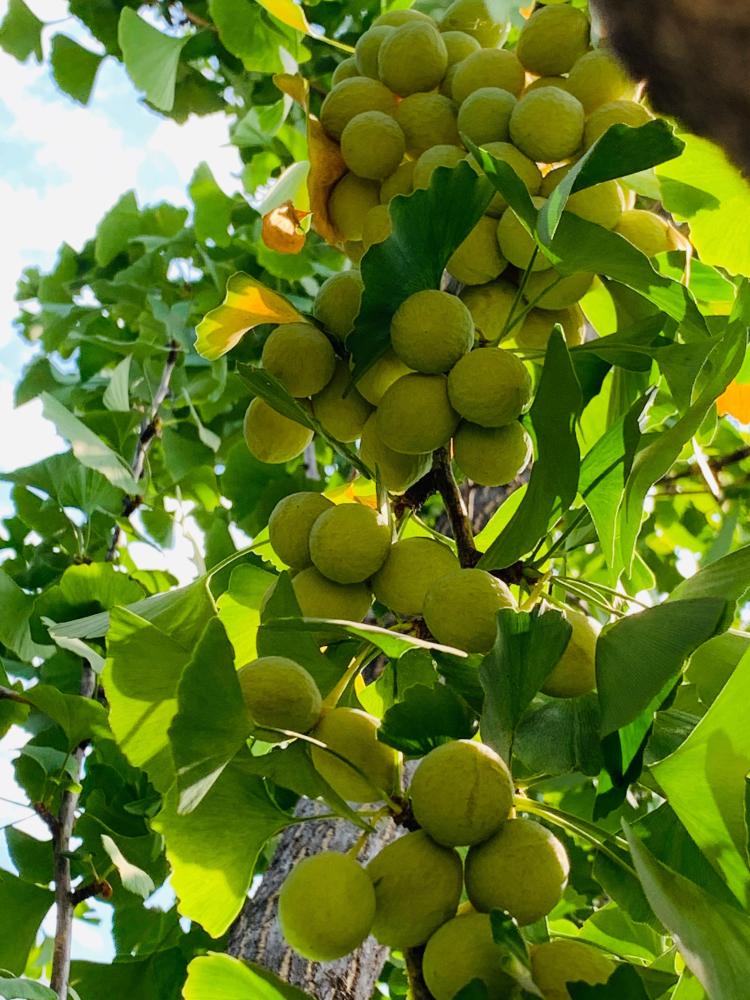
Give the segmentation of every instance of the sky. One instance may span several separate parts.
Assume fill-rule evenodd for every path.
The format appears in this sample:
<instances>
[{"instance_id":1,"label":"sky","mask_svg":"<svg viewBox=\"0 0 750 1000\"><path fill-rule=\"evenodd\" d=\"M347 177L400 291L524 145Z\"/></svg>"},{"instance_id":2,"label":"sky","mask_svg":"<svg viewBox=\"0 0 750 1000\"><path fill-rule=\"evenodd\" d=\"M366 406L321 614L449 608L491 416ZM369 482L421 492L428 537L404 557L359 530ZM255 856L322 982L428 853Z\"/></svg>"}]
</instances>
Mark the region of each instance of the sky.
<instances>
[{"instance_id":1,"label":"sky","mask_svg":"<svg viewBox=\"0 0 750 1000\"><path fill-rule=\"evenodd\" d=\"M143 103L122 66L111 58L102 62L89 106L81 107L57 89L47 65L21 64L0 50L0 216L3 232L0 244L0 428L0 470L10 470L66 449L51 424L43 419L38 400L13 409L13 387L33 352L12 327L19 308L14 300L16 280L25 266L50 267L63 240L78 249L93 235L98 221L126 189L134 189L140 204L163 200L188 205L186 188L197 162L207 160L219 184L228 192L240 190L238 151L228 144L226 117L219 115L190 119L181 126L152 112ZM27 734L14 729L0 745L0 827L18 820L20 830L46 840L48 835L42 823L25 807L12 804L24 802L24 794L14 783L11 762ZM96 52L100 45L68 14L64 0L25 0L38 17L50 25L44 33L45 50L53 33L64 32ZM142 567L166 568L184 582L196 575L190 540L181 538L172 551L159 553L143 544L133 554ZM99 906L103 927L76 920L73 956L108 962L113 954L107 927L108 907ZM8 487L0 483L0 518L9 512ZM11 867L0 837L0 867ZM51 913L43 926L50 933L55 925ZM7 0L0 0L0 20L7 11Z\"/></svg>"}]
</instances>

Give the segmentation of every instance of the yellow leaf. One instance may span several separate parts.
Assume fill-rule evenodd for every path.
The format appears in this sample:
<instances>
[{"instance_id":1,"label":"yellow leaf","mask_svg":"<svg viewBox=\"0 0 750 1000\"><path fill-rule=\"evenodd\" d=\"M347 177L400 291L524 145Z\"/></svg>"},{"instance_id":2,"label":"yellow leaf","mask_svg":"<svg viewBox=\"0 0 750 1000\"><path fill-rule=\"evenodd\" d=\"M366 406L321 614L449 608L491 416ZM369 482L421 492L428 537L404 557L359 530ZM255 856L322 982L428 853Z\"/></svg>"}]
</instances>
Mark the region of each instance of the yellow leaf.
<instances>
[{"instance_id":1,"label":"yellow leaf","mask_svg":"<svg viewBox=\"0 0 750 1000\"><path fill-rule=\"evenodd\" d=\"M261 5L271 14L284 24L308 35L312 33L310 26L301 7L291 0L257 0Z\"/></svg>"},{"instance_id":2,"label":"yellow leaf","mask_svg":"<svg viewBox=\"0 0 750 1000\"><path fill-rule=\"evenodd\" d=\"M266 323L290 323L304 320L303 316L284 298L243 272L238 272L229 277L224 303L207 313L196 329L196 351L207 360L215 360L229 351L241 340L245 333L257 326Z\"/></svg>"},{"instance_id":3,"label":"yellow leaf","mask_svg":"<svg viewBox=\"0 0 750 1000\"><path fill-rule=\"evenodd\" d=\"M343 242L343 236L335 229L328 212L328 203L332 189L347 169L338 144L325 133L319 120L313 115L309 115L307 132L310 167L308 178L308 188L314 228L329 244L336 246Z\"/></svg>"},{"instance_id":4,"label":"yellow leaf","mask_svg":"<svg viewBox=\"0 0 750 1000\"><path fill-rule=\"evenodd\" d=\"M266 246L273 250L287 254L297 254L303 249L305 242L305 233L300 229L301 215L296 211L292 202L288 201L265 214L262 221L262 239Z\"/></svg>"},{"instance_id":5,"label":"yellow leaf","mask_svg":"<svg viewBox=\"0 0 750 1000\"><path fill-rule=\"evenodd\" d=\"M373 509L377 509L377 499L375 482L359 477L353 481L328 489L323 494L335 504L356 502Z\"/></svg>"},{"instance_id":6,"label":"yellow leaf","mask_svg":"<svg viewBox=\"0 0 750 1000\"><path fill-rule=\"evenodd\" d=\"M279 73L274 75L272 79L275 85L281 92L290 97L302 106L306 112L308 108L308 101L310 85L308 80L300 74Z\"/></svg>"},{"instance_id":7,"label":"yellow leaf","mask_svg":"<svg viewBox=\"0 0 750 1000\"><path fill-rule=\"evenodd\" d=\"M728 414L744 424L750 424L750 383L740 383L736 381L731 382L723 394L717 400L718 411L720 415Z\"/></svg>"}]
</instances>

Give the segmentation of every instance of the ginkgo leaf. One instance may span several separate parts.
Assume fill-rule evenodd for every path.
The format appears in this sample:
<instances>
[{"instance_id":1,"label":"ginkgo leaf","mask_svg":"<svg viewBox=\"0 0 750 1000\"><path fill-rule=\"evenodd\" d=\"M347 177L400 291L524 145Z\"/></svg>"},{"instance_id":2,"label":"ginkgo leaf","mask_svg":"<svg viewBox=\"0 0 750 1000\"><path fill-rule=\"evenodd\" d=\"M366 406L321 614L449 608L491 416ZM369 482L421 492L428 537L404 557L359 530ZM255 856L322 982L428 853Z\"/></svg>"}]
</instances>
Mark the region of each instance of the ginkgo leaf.
<instances>
[{"instance_id":1,"label":"ginkgo leaf","mask_svg":"<svg viewBox=\"0 0 750 1000\"><path fill-rule=\"evenodd\" d=\"M281 92L290 97L298 103L307 111L310 86L309 81L299 73L296 74L286 73L273 74L272 80L274 84Z\"/></svg>"},{"instance_id":2,"label":"ginkgo leaf","mask_svg":"<svg viewBox=\"0 0 750 1000\"><path fill-rule=\"evenodd\" d=\"M126 859L113 839L105 834L101 834L101 840L104 848L118 872L125 888L145 899L153 892L155 888L153 880L146 872L131 863Z\"/></svg>"},{"instance_id":3,"label":"ginkgo leaf","mask_svg":"<svg viewBox=\"0 0 750 1000\"><path fill-rule=\"evenodd\" d=\"M304 320L303 316L282 296L268 288L244 272L237 272L228 279L225 299L222 304L207 313L196 329L196 351L207 360L216 360L234 347L248 331L261 324L268 323L290 323Z\"/></svg>"},{"instance_id":4,"label":"ginkgo leaf","mask_svg":"<svg viewBox=\"0 0 750 1000\"><path fill-rule=\"evenodd\" d=\"M330 245L337 245L343 241L342 235L337 231L330 218L328 210L328 203L332 189L347 169L338 145L325 133L319 120L313 115L309 115L307 133L310 168L308 179L308 188L314 228Z\"/></svg>"},{"instance_id":5,"label":"ginkgo leaf","mask_svg":"<svg viewBox=\"0 0 750 1000\"><path fill-rule=\"evenodd\" d=\"M261 5L278 20L292 28L307 34L312 34L310 26L302 8L292 0L257 0Z\"/></svg>"},{"instance_id":6,"label":"ginkgo leaf","mask_svg":"<svg viewBox=\"0 0 750 1000\"><path fill-rule=\"evenodd\" d=\"M742 383L734 380L717 400L718 414L723 415L728 414L744 424L750 424L750 383Z\"/></svg>"},{"instance_id":7,"label":"ginkgo leaf","mask_svg":"<svg viewBox=\"0 0 750 1000\"><path fill-rule=\"evenodd\" d=\"M292 202L288 201L264 214L262 222L262 239L266 246L278 252L288 254L299 254L303 248L305 243L305 234L300 227L302 217L296 210Z\"/></svg>"}]
</instances>

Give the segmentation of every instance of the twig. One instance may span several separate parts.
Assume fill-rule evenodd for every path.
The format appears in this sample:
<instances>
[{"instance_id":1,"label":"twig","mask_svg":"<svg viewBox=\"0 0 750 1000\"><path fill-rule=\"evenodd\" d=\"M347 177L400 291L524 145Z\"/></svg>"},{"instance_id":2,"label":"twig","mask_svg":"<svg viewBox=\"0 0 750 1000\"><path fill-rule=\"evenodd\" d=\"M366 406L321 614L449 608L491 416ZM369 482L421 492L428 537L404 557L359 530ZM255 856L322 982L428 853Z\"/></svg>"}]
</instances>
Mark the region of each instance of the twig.
<instances>
[{"instance_id":1,"label":"twig","mask_svg":"<svg viewBox=\"0 0 750 1000\"><path fill-rule=\"evenodd\" d=\"M186 20L197 27L207 29L216 32L218 30L214 24L190 10L183 5L182 10Z\"/></svg>"},{"instance_id":2,"label":"twig","mask_svg":"<svg viewBox=\"0 0 750 1000\"><path fill-rule=\"evenodd\" d=\"M30 705L32 703L20 693L11 688L1 685L0 686L0 699L13 701L18 703Z\"/></svg>"},{"instance_id":3,"label":"twig","mask_svg":"<svg viewBox=\"0 0 750 1000\"><path fill-rule=\"evenodd\" d=\"M159 434L160 426L157 413L168 394L171 379L180 350L179 344L173 340L169 343L169 349L159 385L153 399L149 414L142 423L131 467L133 478L137 483L142 478L148 451L155 437ZM114 560L121 535L121 525L116 522L108 550L104 560L110 562ZM122 517L127 518L137 509L141 502L141 498L137 496L126 496L123 503Z\"/></svg>"},{"instance_id":4,"label":"twig","mask_svg":"<svg viewBox=\"0 0 750 1000\"><path fill-rule=\"evenodd\" d=\"M727 455L708 460L708 464L713 473L715 474L732 465L741 462L750 457L750 446L745 446ZM696 463L684 469L663 477L657 483L670 483L685 478L690 478L701 471Z\"/></svg>"},{"instance_id":5,"label":"twig","mask_svg":"<svg viewBox=\"0 0 750 1000\"><path fill-rule=\"evenodd\" d=\"M452 471L450 455L445 447L434 452L433 463L433 473L435 485L441 495L457 546L460 564L465 568L470 568L476 565L480 556L475 544L472 529L462 497Z\"/></svg>"},{"instance_id":6,"label":"twig","mask_svg":"<svg viewBox=\"0 0 750 1000\"><path fill-rule=\"evenodd\" d=\"M80 903L92 897L101 895L107 898L111 897L112 893L112 887L108 881L102 879L80 886L70 894L70 904L73 909Z\"/></svg>"},{"instance_id":7,"label":"twig","mask_svg":"<svg viewBox=\"0 0 750 1000\"><path fill-rule=\"evenodd\" d=\"M425 950L423 946L404 950L404 957L410 990L410 1000L433 1000L433 996L425 982L422 971L422 961Z\"/></svg>"}]
</instances>

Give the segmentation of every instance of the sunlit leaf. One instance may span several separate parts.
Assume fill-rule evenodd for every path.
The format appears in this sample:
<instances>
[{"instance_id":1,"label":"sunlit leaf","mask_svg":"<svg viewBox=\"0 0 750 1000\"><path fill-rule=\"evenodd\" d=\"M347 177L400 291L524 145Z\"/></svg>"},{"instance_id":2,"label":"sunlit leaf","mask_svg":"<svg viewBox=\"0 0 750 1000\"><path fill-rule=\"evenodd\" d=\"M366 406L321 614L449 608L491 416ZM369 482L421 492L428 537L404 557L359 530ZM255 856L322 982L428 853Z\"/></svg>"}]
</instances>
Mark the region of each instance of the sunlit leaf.
<instances>
[{"instance_id":1,"label":"sunlit leaf","mask_svg":"<svg viewBox=\"0 0 750 1000\"><path fill-rule=\"evenodd\" d=\"M121 12L118 31L118 38L126 68L135 85L144 92L148 101L161 111L170 111L173 106L178 66L182 50L190 36L175 37L164 34L143 19L131 8L125 7Z\"/></svg>"},{"instance_id":2,"label":"sunlit leaf","mask_svg":"<svg viewBox=\"0 0 750 1000\"><path fill-rule=\"evenodd\" d=\"M330 195L335 185L345 173L347 169L338 144L326 134L319 120L313 115L308 115L307 131L308 154L310 165L308 180L308 188L313 227L317 233L333 246L343 242L343 237L336 229L329 215L328 206Z\"/></svg>"},{"instance_id":3,"label":"sunlit leaf","mask_svg":"<svg viewBox=\"0 0 750 1000\"><path fill-rule=\"evenodd\" d=\"M301 219L292 202L288 201L264 215L262 222L262 240L270 249L287 254L299 254L305 246L305 234L300 227Z\"/></svg>"}]
</instances>

